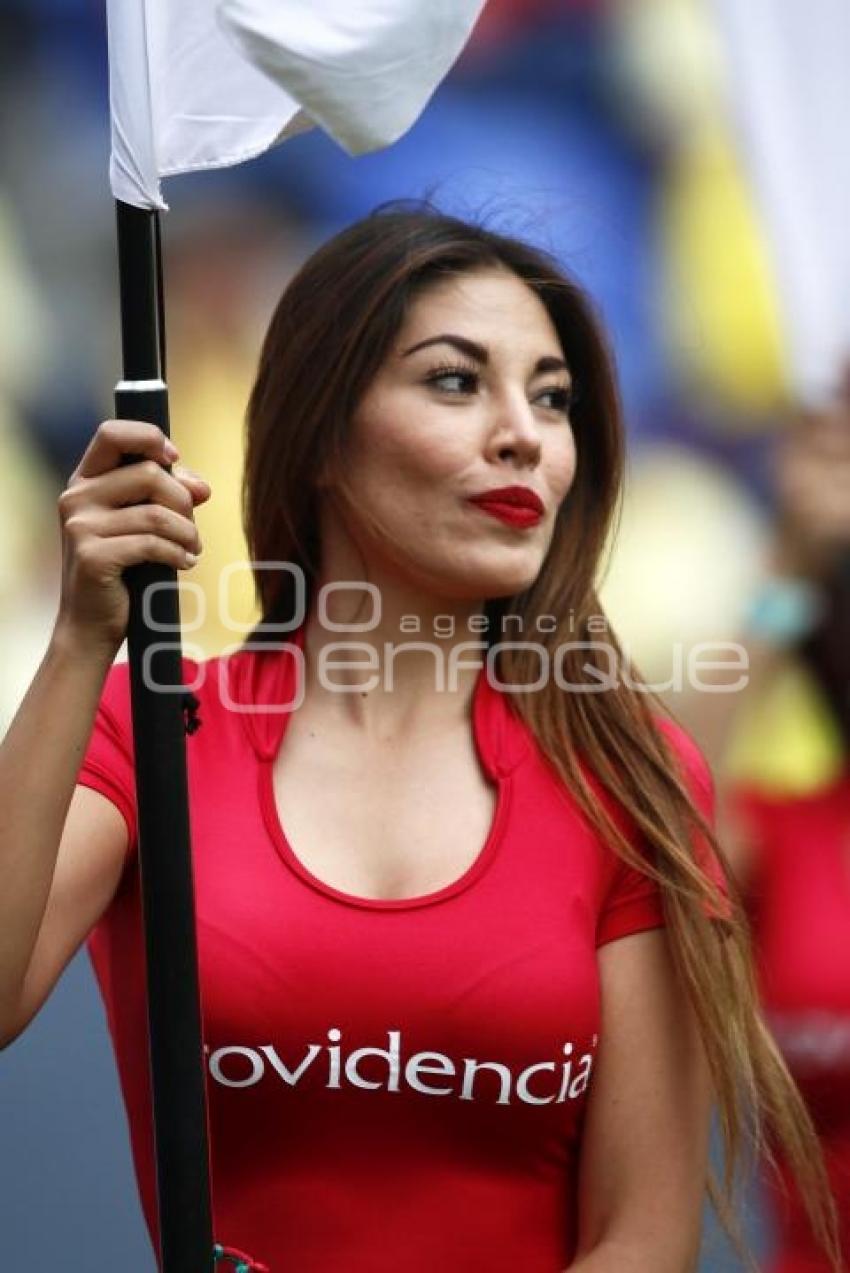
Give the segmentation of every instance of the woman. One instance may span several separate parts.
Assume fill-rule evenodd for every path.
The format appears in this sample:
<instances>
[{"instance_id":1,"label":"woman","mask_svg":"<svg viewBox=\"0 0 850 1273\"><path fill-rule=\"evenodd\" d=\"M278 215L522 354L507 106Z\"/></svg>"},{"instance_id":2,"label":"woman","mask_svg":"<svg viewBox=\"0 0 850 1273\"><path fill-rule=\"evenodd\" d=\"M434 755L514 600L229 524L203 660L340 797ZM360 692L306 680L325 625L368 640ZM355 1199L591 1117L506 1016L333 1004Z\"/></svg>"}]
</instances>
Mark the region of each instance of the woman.
<instances>
[{"instance_id":1,"label":"woman","mask_svg":"<svg viewBox=\"0 0 850 1273\"><path fill-rule=\"evenodd\" d=\"M718 816L735 872L744 889L753 929L760 998L770 1026L804 1098L819 1136L840 1218L842 1247L850 1248L850 762L850 377L830 408L807 416L785 429L772 457L777 518L767 569L750 606L747 622L737 639L747 649L750 681L745 695L696 695L686 706L688 723L718 767ZM832 758L804 783L735 776L724 762L740 711L775 688L802 664L812 675L823 702L822 736L830 737ZM780 1152L780 1173L770 1179L767 1197L774 1235L769 1273L818 1273L828 1266L814 1242L793 1174ZM791 734L799 722L788 720L784 728Z\"/></svg>"},{"instance_id":2,"label":"woman","mask_svg":"<svg viewBox=\"0 0 850 1273\"><path fill-rule=\"evenodd\" d=\"M817 1147L799 1099L755 1012L743 925L710 831L710 775L686 734L654 716L601 613L593 583L620 488L624 443L609 357L585 299L542 252L429 210L386 210L351 227L314 254L287 288L269 327L248 412L244 518L263 621L253 639L231 656L186 666L203 725L187 741L209 1093L216 1235L277 1270L499 1270L681 1273L697 1258L712 1093L734 1161L748 1105L787 1146L820 1241L839 1268ZM87 935L113 1031L145 1213L155 1235L137 881L127 668L110 666L127 626L123 567L150 558L182 568L199 546L192 511L210 492L196 476L166 469L176 454L153 427L113 420L101 426L61 498L64 578L54 640L3 746L0 782L12 812L4 844L2 1037L13 1039L37 1011L73 950ZM118 469L124 451L148 458Z\"/></svg>"}]
</instances>

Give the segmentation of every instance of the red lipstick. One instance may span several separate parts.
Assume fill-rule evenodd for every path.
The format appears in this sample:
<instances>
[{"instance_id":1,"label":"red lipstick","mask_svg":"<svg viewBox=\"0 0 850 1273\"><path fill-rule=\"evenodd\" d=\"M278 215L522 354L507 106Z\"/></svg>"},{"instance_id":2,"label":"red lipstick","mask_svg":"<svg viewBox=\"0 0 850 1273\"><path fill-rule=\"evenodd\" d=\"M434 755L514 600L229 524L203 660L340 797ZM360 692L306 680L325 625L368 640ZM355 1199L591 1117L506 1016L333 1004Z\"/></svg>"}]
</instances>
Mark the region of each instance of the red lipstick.
<instances>
[{"instance_id":1,"label":"red lipstick","mask_svg":"<svg viewBox=\"0 0 850 1273\"><path fill-rule=\"evenodd\" d=\"M473 503L483 511L498 518L508 524L519 527L529 527L537 524L543 517L545 509L541 499L529 488L518 486L511 486L486 491L470 498L469 502Z\"/></svg>"}]
</instances>

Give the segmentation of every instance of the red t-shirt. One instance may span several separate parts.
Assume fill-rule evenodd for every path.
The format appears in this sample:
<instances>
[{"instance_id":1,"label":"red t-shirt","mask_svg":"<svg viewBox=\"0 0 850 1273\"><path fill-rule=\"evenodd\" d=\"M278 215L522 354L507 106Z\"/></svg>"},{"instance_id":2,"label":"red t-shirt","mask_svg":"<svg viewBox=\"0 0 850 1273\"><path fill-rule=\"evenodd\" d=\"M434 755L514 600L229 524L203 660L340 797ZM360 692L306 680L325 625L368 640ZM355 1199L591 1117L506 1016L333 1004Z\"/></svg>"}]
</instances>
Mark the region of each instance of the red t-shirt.
<instances>
[{"instance_id":1,"label":"red t-shirt","mask_svg":"<svg viewBox=\"0 0 850 1273\"><path fill-rule=\"evenodd\" d=\"M748 890L762 1002L769 1022L809 1108L822 1141L831 1183L841 1217L844 1258L850 1258L850 769L836 783L804 798L772 798L749 788L736 793L735 804L754 852ZM796 1186L783 1163L783 1189L769 1181L771 1207L776 1220L777 1256L767 1267L770 1273L821 1273L828 1265L813 1241Z\"/></svg>"},{"instance_id":2,"label":"red t-shirt","mask_svg":"<svg viewBox=\"0 0 850 1273\"><path fill-rule=\"evenodd\" d=\"M440 891L404 900L364 900L328 887L299 862L286 840L273 795L272 768L289 715L297 655L268 649L185 664L185 683L196 681L202 727L186 738L199 957L208 1082L215 1239L249 1253L276 1273L398 1273L462 1270L466 1273L556 1273L572 1260L576 1239L577 1168L586 1095L600 1035L597 946L664 923L656 886L624 863L592 833L502 695L479 673L471 722L481 764L498 789L496 812L485 845L468 871ZM155 1204L139 894L136 869L127 869L114 901L88 941L116 1052L144 1213L156 1245ZM132 859L136 830L127 665L111 668L79 780L113 800L127 821ZM669 725L670 736L687 761L696 798L710 815L712 788L705 764L690 739Z\"/></svg>"}]
</instances>

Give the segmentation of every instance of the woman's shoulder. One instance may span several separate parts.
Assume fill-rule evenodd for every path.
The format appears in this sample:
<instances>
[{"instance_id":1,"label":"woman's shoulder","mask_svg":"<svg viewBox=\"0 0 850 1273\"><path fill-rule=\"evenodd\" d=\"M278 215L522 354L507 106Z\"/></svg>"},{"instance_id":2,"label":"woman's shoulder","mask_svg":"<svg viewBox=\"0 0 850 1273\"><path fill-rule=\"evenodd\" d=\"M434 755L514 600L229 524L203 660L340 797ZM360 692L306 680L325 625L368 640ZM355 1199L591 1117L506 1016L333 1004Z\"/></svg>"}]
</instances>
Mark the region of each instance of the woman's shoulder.
<instances>
[{"instance_id":1,"label":"woman's shoulder","mask_svg":"<svg viewBox=\"0 0 850 1273\"><path fill-rule=\"evenodd\" d=\"M688 731L672 718L658 713L653 716L653 722L657 730L662 736L679 767L692 794L697 798L701 807L713 807L715 795L715 786L714 777L709 763L696 741Z\"/></svg>"},{"instance_id":2,"label":"woman's shoulder","mask_svg":"<svg viewBox=\"0 0 850 1273\"><path fill-rule=\"evenodd\" d=\"M199 723L209 722L212 728L206 730L205 738L211 743L214 738L234 737L247 744L262 759L272 759L277 753L287 717L300 707L305 695L303 654L297 644L284 637L280 642L246 643L205 659L183 658L184 686L196 700L191 709ZM192 732L191 722L187 717L187 731Z\"/></svg>"},{"instance_id":3,"label":"woman's shoulder","mask_svg":"<svg viewBox=\"0 0 850 1273\"><path fill-rule=\"evenodd\" d=\"M227 703L228 689L244 678L245 673L251 665L253 654L240 648L234 652L203 657L181 655L180 662L181 673L179 685L164 681L161 669L158 678L155 660L142 665L143 683L157 693L186 695L193 694L202 705ZM116 658L108 671L101 691L100 710L112 715L117 719L129 718L132 698L131 666L128 658Z\"/></svg>"}]
</instances>

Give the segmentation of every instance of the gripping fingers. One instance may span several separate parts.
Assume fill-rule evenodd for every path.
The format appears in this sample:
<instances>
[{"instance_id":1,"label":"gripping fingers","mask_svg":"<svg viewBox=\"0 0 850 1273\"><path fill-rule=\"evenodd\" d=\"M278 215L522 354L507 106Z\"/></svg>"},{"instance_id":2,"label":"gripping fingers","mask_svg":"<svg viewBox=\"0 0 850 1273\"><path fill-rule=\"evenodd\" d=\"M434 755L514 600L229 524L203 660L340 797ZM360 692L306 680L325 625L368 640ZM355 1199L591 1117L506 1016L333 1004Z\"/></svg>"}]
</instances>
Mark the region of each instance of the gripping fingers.
<instances>
[{"instance_id":1,"label":"gripping fingers","mask_svg":"<svg viewBox=\"0 0 850 1273\"><path fill-rule=\"evenodd\" d=\"M172 541L178 546L196 555L202 551L202 545L198 529L193 520L159 504L129 506L112 510L90 510L78 518L71 518L66 525L71 534L81 534L83 530L104 539L112 539L120 536L149 535Z\"/></svg>"},{"instance_id":2,"label":"gripping fingers","mask_svg":"<svg viewBox=\"0 0 850 1273\"><path fill-rule=\"evenodd\" d=\"M102 422L96 430L77 468L71 478L71 482L80 478L92 478L111 471L120 463L122 456L130 454L144 456L160 464L168 464L178 458L177 450L159 427L143 421L110 419Z\"/></svg>"},{"instance_id":3,"label":"gripping fingers","mask_svg":"<svg viewBox=\"0 0 850 1273\"><path fill-rule=\"evenodd\" d=\"M105 580L131 566L152 562L169 566L175 569L184 569L196 564L197 556L180 544L152 533L142 533L105 538L90 536L77 548L76 557L78 569L94 581Z\"/></svg>"}]
</instances>

